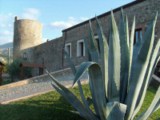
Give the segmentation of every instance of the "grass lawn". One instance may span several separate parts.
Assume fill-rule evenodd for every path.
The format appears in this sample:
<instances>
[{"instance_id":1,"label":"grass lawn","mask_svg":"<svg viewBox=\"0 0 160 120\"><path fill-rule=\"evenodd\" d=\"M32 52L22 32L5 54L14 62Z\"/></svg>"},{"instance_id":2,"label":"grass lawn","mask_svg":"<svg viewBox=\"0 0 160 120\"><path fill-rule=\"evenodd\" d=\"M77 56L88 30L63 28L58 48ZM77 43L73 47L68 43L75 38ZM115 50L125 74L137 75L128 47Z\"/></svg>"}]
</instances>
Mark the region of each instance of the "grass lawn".
<instances>
[{"instance_id":1,"label":"grass lawn","mask_svg":"<svg viewBox=\"0 0 160 120\"><path fill-rule=\"evenodd\" d=\"M70 111L74 111L74 110L57 92L53 91L54 92L49 92L49 93L34 97L28 99L15 102L5 105L0 105L0 120L85 120L78 115ZM148 90L147 95L145 99L145 101L141 110L141 112L146 109L149 104L153 98L155 91L156 90L151 87ZM160 110L159 110L153 114L150 118L149 120L160 120ZM89 96L90 92L89 93L88 85L84 85L83 87L85 92L85 96ZM75 94L79 95L77 88L75 88L71 90L73 90Z\"/></svg>"}]
</instances>

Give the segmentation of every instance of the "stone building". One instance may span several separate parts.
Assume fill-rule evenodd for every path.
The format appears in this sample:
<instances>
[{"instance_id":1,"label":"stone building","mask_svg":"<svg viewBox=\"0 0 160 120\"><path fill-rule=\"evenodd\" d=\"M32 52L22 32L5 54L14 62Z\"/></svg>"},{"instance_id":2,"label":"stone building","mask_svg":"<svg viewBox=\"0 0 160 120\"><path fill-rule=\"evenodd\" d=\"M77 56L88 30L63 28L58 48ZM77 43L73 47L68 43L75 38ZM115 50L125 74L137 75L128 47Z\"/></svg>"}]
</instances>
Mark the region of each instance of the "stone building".
<instances>
[{"instance_id":1,"label":"stone building","mask_svg":"<svg viewBox=\"0 0 160 120\"><path fill-rule=\"evenodd\" d=\"M34 39L29 39L36 42L34 42L34 46L29 46L24 49L23 50L19 49L20 54L23 55L27 55L27 62L42 64L50 71L54 71L66 68L67 64L66 60L64 56L64 48L69 53L71 58L75 64L75 65L79 65L82 62L87 60L87 55L85 52L84 38L88 40L89 26L89 21L90 20L88 20L69 28L62 31L62 36L60 37L44 43L40 44L41 42L40 31L34 31L35 34L38 34L39 39L32 37ZM120 17L121 7L124 11L126 15L127 14L129 21L129 26L131 26L133 19L134 15L136 18L135 41L143 34L146 29L148 23L153 19L156 14L157 10L160 14L160 0L137 0L130 3L120 7L113 10L117 24ZM106 38L108 38L110 25L110 11L105 13L98 16L97 16L100 21L104 31ZM156 35L155 39L156 39L160 38L160 30L159 25L160 27L159 15L158 18L156 30ZM95 37L96 38L98 39L96 31L95 18L92 18L91 20ZM15 41L17 33L16 29L15 31L15 35L14 40ZM18 46L14 45L14 50L18 51L16 47ZM38 27L41 29L40 25L35 25ZM26 44L23 40L24 43L20 43L22 44ZM33 28L29 28L30 31ZM16 26L18 24L15 24L15 28ZM37 70L37 74L39 74L38 72Z\"/></svg>"},{"instance_id":2,"label":"stone building","mask_svg":"<svg viewBox=\"0 0 160 120\"><path fill-rule=\"evenodd\" d=\"M21 52L26 49L37 46L38 45L42 43L42 27L41 23L38 22L33 20L21 19L19 21L17 17L15 17L14 28L14 37L13 52L13 56L15 57L19 57L21 56Z\"/></svg>"}]
</instances>

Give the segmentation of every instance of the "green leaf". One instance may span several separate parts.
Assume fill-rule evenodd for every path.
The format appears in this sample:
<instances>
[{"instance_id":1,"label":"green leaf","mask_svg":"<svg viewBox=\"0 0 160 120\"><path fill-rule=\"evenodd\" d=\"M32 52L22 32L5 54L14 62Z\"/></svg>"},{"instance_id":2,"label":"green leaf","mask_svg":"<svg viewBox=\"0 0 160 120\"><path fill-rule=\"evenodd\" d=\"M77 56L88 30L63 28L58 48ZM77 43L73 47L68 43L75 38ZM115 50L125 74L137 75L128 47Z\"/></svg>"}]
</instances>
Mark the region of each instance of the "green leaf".
<instances>
[{"instance_id":1,"label":"green leaf","mask_svg":"<svg viewBox=\"0 0 160 120\"><path fill-rule=\"evenodd\" d=\"M99 40L100 50L101 63L101 67L103 76L104 84L105 84L106 98L108 98L108 53L109 49L106 37L105 36L102 28L100 24L100 20L99 22L98 18L96 18L97 26L97 31Z\"/></svg>"},{"instance_id":2,"label":"green leaf","mask_svg":"<svg viewBox=\"0 0 160 120\"><path fill-rule=\"evenodd\" d=\"M91 61L91 57L90 52L88 41L87 39L84 39L85 47L85 52L87 56L88 54L88 61Z\"/></svg>"},{"instance_id":3,"label":"green leaf","mask_svg":"<svg viewBox=\"0 0 160 120\"><path fill-rule=\"evenodd\" d=\"M119 101L120 83L120 65L121 61L120 54L120 41L118 29L114 18L113 13L111 13L111 28L109 44L109 65L108 63L109 67L108 66L109 70L109 76L108 89L109 99L110 101L114 99L117 99L115 100Z\"/></svg>"},{"instance_id":4,"label":"green leaf","mask_svg":"<svg viewBox=\"0 0 160 120\"><path fill-rule=\"evenodd\" d=\"M88 71L88 68L92 65L97 63L93 62L82 62L84 63L80 64L79 68L75 75L74 82L73 80L73 85L78 81L79 81L81 77L86 71L87 69Z\"/></svg>"},{"instance_id":5,"label":"green leaf","mask_svg":"<svg viewBox=\"0 0 160 120\"><path fill-rule=\"evenodd\" d=\"M98 64L94 64L90 66L88 70L89 70L89 77L91 89L91 92L94 106L96 110L94 110L98 112L97 113L101 120L106 120L107 113L106 112L106 105L105 88L104 81L103 81L101 69Z\"/></svg>"},{"instance_id":6,"label":"green leaf","mask_svg":"<svg viewBox=\"0 0 160 120\"><path fill-rule=\"evenodd\" d=\"M147 91L147 87L149 86L150 80L151 78L152 80L152 75L154 71L155 67L154 63L155 64L156 62L156 66L159 60L158 58L157 60L157 57L159 53L160 45L160 41L158 41L155 47L152 51L152 55L150 60L148 61L150 61L147 69L146 74L144 78L144 81L141 88L137 102L136 108L133 115L131 116L133 117L137 114L140 109L142 105Z\"/></svg>"},{"instance_id":7,"label":"green leaf","mask_svg":"<svg viewBox=\"0 0 160 120\"><path fill-rule=\"evenodd\" d=\"M91 58L93 62L98 62L99 55L98 50L98 46L96 45L96 41L94 37L94 33L92 28L91 21L89 21L90 29L90 34L89 32L90 36L90 40L89 38L90 42L90 52L89 50Z\"/></svg>"},{"instance_id":8,"label":"green leaf","mask_svg":"<svg viewBox=\"0 0 160 120\"><path fill-rule=\"evenodd\" d=\"M76 82L78 83L78 86L80 93L81 98L84 104L86 109L89 111L90 111L90 109L87 101L84 95L83 89L82 88L81 81ZM72 61L70 57L66 51L64 51L68 62L74 75L76 74L76 68Z\"/></svg>"},{"instance_id":9,"label":"green leaf","mask_svg":"<svg viewBox=\"0 0 160 120\"><path fill-rule=\"evenodd\" d=\"M107 107L108 113L107 120L118 120L116 119L120 120L124 120L124 117L126 112L127 106L124 104L123 104L116 102L109 102L108 104L107 102Z\"/></svg>"},{"instance_id":10,"label":"green leaf","mask_svg":"<svg viewBox=\"0 0 160 120\"><path fill-rule=\"evenodd\" d=\"M142 85L143 84L145 75L147 70L147 66L148 66L151 55L152 49L153 48L154 36L155 27L157 16L155 18L148 27L146 32L145 33L144 40L143 40L144 42L140 51L137 58L136 59L133 68L131 72L131 81L129 90L127 98L127 110L126 114L127 118L125 119L129 119L131 118L134 111L135 110L138 98ZM143 55L142 51L146 52ZM141 57L143 56L144 58Z\"/></svg>"},{"instance_id":11,"label":"green leaf","mask_svg":"<svg viewBox=\"0 0 160 120\"><path fill-rule=\"evenodd\" d=\"M107 120L105 119L106 117L106 104L105 91L104 82L102 78L102 73L100 68L99 65L94 62L85 62L81 64L80 67L77 72L75 76L74 83L78 81L83 74L84 74L87 69L89 72L90 87L93 101L93 103L96 113L101 119L102 120Z\"/></svg>"},{"instance_id":12,"label":"green leaf","mask_svg":"<svg viewBox=\"0 0 160 120\"><path fill-rule=\"evenodd\" d=\"M143 45L138 56L140 60L144 61L150 58L147 57L149 57L152 50L153 45L155 37L154 39L155 29L155 27L157 19L158 14L157 14L154 20L151 25L152 26L147 26L149 27L144 36L145 45L144 43Z\"/></svg>"},{"instance_id":13,"label":"green leaf","mask_svg":"<svg viewBox=\"0 0 160 120\"><path fill-rule=\"evenodd\" d=\"M159 101L154 108L153 112L154 111L155 112L160 109L160 99Z\"/></svg>"},{"instance_id":14,"label":"green leaf","mask_svg":"<svg viewBox=\"0 0 160 120\"><path fill-rule=\"evenodd\" d=\"M135 16L132 24L132 26L131 33L129 45L129 55L130 53L129 62L129 76L128 74L129 78L129 79L128 83L129 81L128 85L129 87L130 80L131 70L133 63L132 65L133 61L132 58L133 60L133 46L134 42L135 30Z\"/></svg>"},{"instance_id":15,"label":"green leaf","mask_svg":"<svg viewBox=\"0 0 160 120\"><path fill-rule=\"evenodd\" d=\"M130 58L129 51L129 40L128 25L128 21L126 16L126 20L124 20L123 12L122 10L121 17L119 27L120 44L121 52L121 65L120 80L120 99L121 103L124 103L127 95L128 82L129 68L129 56Z\"/></svg>"},{"instance_id":16,"label":"green leaf","mask_svg":"<svg viewBox=\"0 0 160 120\"><path fill-rule=\"evenodd\" d=\"M129 45L130 57L130 62L132 60L133 50L134 41L135 31L135 17L134 17L132 25L131 33Z\"/></svg>"}]
</instances>

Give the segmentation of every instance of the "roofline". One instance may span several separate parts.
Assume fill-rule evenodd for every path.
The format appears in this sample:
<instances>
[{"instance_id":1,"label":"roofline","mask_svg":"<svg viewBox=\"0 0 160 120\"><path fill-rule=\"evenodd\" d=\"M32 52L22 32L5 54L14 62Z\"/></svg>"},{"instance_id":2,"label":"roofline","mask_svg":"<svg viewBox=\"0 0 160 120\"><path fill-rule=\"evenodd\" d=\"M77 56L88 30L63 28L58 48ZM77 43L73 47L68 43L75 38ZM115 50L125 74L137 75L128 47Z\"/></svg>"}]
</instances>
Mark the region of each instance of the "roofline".
<instances>
[{"instance_id":1,"label":"roofline","mask_svg":"<svg viewBox=\"0 0 160 120\"><path fill-rule=\"evenodd\" d=\"M132 2L121 6L117 8L113 9L113 12L117 12L117 11L121 10L122 7L124 9L129 7L135 5L144 1L147 1L145 0L136 0ZM95 17L92 18L83 22L82 22L71 27L66 29L62 30L62 32L65 32L72 29L87 23L89 22L89 20L93 21L94 19L95 21ZM107 12L102 14L96 17L99 18L106 16L106 15L110 15L110 11Z\"/></svg>"}]
</instances>

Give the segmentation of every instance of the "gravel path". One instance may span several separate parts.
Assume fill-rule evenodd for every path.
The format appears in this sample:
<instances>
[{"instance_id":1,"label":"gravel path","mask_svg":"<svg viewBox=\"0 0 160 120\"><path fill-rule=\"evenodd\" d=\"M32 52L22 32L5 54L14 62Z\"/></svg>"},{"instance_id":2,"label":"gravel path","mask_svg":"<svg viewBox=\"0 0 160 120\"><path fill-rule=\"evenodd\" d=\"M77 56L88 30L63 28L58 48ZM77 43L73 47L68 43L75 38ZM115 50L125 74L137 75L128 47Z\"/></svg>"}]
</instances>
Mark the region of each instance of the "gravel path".
<instances>
[{"instance_id":1,"label":"gravel path","mask_svg":"<svg viewBox=\"0 0 160 120\"><path fill-rule=\"evenodd\" d=\"M44 78L39 80L34 80L28 84L16 87L13 87L5 89L0 90L0 103L3 104L4 104L14 101L21 99L23 99L33 96L40 94L42 94L53 90L53 86L52 88L51 83L52 82L50 78L44 80ZM61 75L56 77L59 81L61 83L66 86L66 87L71 86L71 85L73 81L73 76L71 75L66 75L68 76ZM82 82L85 83L87 82L86 76L85 76L81 79L83 79Z\"/></svg>"}]
</instances>

